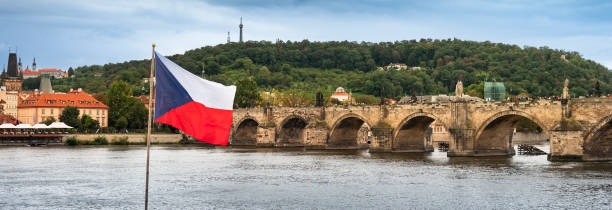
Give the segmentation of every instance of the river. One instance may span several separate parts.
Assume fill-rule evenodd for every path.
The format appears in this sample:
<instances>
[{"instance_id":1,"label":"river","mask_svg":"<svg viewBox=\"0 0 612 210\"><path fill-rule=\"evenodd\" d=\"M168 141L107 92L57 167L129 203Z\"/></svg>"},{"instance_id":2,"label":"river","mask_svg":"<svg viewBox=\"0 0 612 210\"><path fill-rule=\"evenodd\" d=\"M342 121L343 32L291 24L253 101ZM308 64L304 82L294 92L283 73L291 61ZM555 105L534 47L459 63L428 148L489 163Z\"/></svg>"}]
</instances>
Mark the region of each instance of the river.
<instances>
[{"instance_id":1,"label":"river","mask_svg":"<svg viewBox=\"0 0 612 210\"><path fill-rule=\"evenodd\" d=\"M447 158L446 153L438 152L419 154L371 154L366 151L339 151L283 149L210 148L193 146L154 145L151 152L150 206L154 209L401 209L530 209L535 208L610 209L612 196L612 163L570 163L548 162L545 156L528 156L518 155L508 158ZM142 146L48 147L0 147L0 209L141 209L144 203L145 165L146 148Z\"/></svg>"}]
</instances>

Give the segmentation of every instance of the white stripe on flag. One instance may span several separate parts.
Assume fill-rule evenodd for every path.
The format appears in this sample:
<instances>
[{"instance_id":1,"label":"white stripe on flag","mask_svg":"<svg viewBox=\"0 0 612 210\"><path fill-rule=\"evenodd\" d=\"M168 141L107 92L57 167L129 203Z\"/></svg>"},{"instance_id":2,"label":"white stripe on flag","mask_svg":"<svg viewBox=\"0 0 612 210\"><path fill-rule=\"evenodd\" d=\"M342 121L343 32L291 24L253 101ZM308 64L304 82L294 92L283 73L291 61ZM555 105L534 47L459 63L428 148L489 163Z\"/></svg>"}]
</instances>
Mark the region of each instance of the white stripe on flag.
<instances>
[{"instance_id":1,"label":"white stripe on flag","mask_svg":"<svg viewBox=\"0 0 612 210\"><path fill-rule=\"evenodd\" d=\"M222 84L206 80L193 74L179 66L165 57L156 53L157 55L170 72L186 90L193 100L202 104L207 107L212 108L228 110L232 110L234 98L236 90L236 86L226 86Z\"/></svg>"}]
</instances>

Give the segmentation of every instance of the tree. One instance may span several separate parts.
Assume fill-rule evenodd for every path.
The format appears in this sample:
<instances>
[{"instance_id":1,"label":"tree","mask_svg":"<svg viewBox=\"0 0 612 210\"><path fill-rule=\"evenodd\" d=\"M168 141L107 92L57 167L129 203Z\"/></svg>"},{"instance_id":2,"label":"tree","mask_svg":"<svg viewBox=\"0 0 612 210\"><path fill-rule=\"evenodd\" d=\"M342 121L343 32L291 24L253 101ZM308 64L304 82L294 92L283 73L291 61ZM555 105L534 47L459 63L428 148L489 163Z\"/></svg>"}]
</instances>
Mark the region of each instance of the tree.
<instances>
[{"instance_id":1,"label":"tree","mask_svg":"<svg viewBox=\"0 0 612 210\"><path fill-rule=\"evenodd\" d=\"M237 89L235 97L235 107L251 107L258 101L260 96L257 89L257 83L253 80L254 79L250 77L245 79L240 80L236 83Z\"/></svg>"},{"instance_id":2,"label":"tree","mask_svg":"<svg viewBox=\"0 0 612 210\"><path fill-rule=\"evenodd\" d=\"M41 79L40 77L35 77L37 78L32 78L24 79L22 84L22 88L25 90L32 90L37 89L40 87L40 83Z\"/></svg>"},{"instance_id":3,"label":"tree","mask_svg":"<svg viewBox=\"0 0 612 210\"><path fill-rule=\"evenodd\" d=\"M96 120L95 120L88 115L85 115L85 114L81 117L80 122L80 128L84 130L93 129L97 129L99 126L99 122Z\"/></svg>"},{"instance_id":4,"label":"tree","mask_svg":"<svg viewBox=\"0 0 612 210\"><path fill-rule=\"evenodd\" d=\"M146 107L142 101L138 99L134 98L130 98L128 106L129 107L129 111L126 118L129 122L127 127L134 129L140 129L145 127L145 122L147 119L148 111Z\"/></svg>"},{"instance_id":5,"label":"tree","mask_svg":"<svg viewBox=\"0 0 612 210\"><path fill-rule=\"evenodd\" d=\"M46 118L46 119L42 121L42 123L47 125L47 126L53 123L54 122L56 122L56 119L53 117L50 117Z\"/></svg>"},{"instance_id":6,"label":"tree","mask_svg":"<svg viewBox=\"0 0 612 210\"><path fill-rule=\"evenodd\" d=\"M470 84L465 90L465 94L475 97L483 98L484 92L484 82L482 82L478 84Z\"/></svg>"},{"instance_id":7,"label":"tree","mask_svg":"<svg viewBox=\"0 0 612 210\"><path fill-rule=\"evenodd\" d=\"M295 107L299 106L303 106L310 105L312 101L309 97L307 93L296 89L291 89L281 94L280 99L281 102L283 106Z\"/></svg>"},{"instance_id":8,"label":"tree","mask_svg":"<svg viewBox=\"0 0 612 210\"><path fill-rule=\"evenodd\" d=\"M72 67L69 67L68 72L68 76L71 77L74 75L74 71Z\"/></svg>"},{"instance_id":9,"label":"tree","mask_svg":"<svg viewBox=\"0 0 612 210\"><path fill-rule=\"evenodd\" d=\"M127 82L119 80L112 83L108 91L107 96L107 104L109 107L108 117L109 121L109 125L116 127L116 121L121 117L127 117L130 110L130 100L132 92Z\"/></svg>"},{"instance_id":10,"label":"tree","mask_svg":"<svg viewBox=\"0 0 612 210\"><path fill-rule=\"evenodd\" d=\"M355 96L355 100L357 104L360 104L373 105L377 103L378 103L378 101L375 96L371 95L361 95L356 97Z\"/></svg>"},{"instance_id":11,"label":"tree","mask_svg":"<svg viewBox=\"0 0 612 210\"><path fill-rule=\"evenodd\" d=\"M125 129L127 127L128 123L127 118L123 116L122 116L117 120L116 121L114 127L121 130L121 129Z\"/></svg>"},{"instance_id":12,"label":"tree","mask_svg":"<svg viewBox=\"0 0 612 210\"><path fill-rule=\"evenodd\" d=\"M205 69L205 73L209 75L215 75L220 73L220 65L215 61L214 57L210 57L206 59L206 65L202 68Z\"/></svg>"},{"instance_id":13,"label":"tree","mask_svg":"<svg viewBox=\"0 0 612 210\"><path fill-rule=\"evenodd\" d=\"M91 95L93 96L92 97L101 102L105 104L108 104L107 96L106 93L95 93Z\"/></svg>"},{"instance_id":14,"label":"tree","mask_svg":"<svg viewBox=\"0 0 612 210\"><path fill-rule=\"evenodd\" d=\"M77 128L79 128L80 124L80 121L78 117L80 113L80 111L76 108L78 107L68 106L66 107L65 107L61 114L59 118L60 122L64 122L67 125Z\"/></svg>"},{"instance_id":15,"label":"tree","mask_svg":"<svg viewBox=\"0 0 612 210\"><path fill-rule=\"evenodd\" d=\"M258 42L254 41L244 45L233 44L210 46L189 50L183 54L167 57L199 76L203 68L208 75L207 79L226 84L235 84L242 79L252 76L261 89L274 89L285 91L294 88L292 84L299 84L299 89L311 91L330 85L336 87L340 86L353 90L353 93L379 96L380 90L384 87L387 97L395 98L409 94L414 91L419 95L434 95L451 93L458 78L463 78L464 84L477 84L483 81L495 80L504 82L511 95L524 94L535 96L559 95L565 76L572 79L571 94L578 96L593 93L593 84L599 80L602 95L612 92L612 72L602 65L581 57L579 53L551 49L547 47L521 47L516 45L499 43L466 41L455 39L434 40L430 39L391 42L371 43L335 42L284 41L272 42L264 41ZM53 88L64 92L71 88L83 87L85 91L92 93L108 91L113 80L125 80L134 92L141 95L142 79L150 67L150 60L140 60L111 64L76 67L73 71L79 73L78 78L52 80ZM404 62L410 67L420 67L422 70L392 71L373 71L376 67L389 64L391 62ZM38 89L39 82L32 80L25 80L23 89ZM112 123L117 120L110 117Z\"/></svg>"},{"instance_id":16,"label":"tree","mask_svg":"<svg viewBox=\"0 0 612 210\"><path fill-rule=\"evenodd\" d=\"M127 82L121 81L121 80L113 83L110 88L106 96L107 105L109 106L109 125L119 128L128 128L137 129L144 128L148 112L144 104L140 99L132 97L132 92ZM121 117L125 118L125 125L117 126L118 121Z\"/></svg>"}]
</instances>

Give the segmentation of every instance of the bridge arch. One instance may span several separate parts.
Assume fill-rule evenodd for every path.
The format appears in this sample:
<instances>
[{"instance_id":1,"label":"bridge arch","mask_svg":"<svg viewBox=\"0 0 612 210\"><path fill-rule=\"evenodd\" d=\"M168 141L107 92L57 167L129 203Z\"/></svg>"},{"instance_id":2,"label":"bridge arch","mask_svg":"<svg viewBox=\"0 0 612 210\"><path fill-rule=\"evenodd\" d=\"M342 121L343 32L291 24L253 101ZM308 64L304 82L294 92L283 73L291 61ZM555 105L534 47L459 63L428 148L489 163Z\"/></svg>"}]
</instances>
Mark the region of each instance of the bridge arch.
<instances>
[{"instance_id":1,"label":"bridge arch","mask_svg":"<svg viewBox=\"0 0 612 210\"><path fill-rule=\"evenodd\" d=\"M392 151L409 152L417 152L432 151L433 149L431 139L432 129L431 131L430 126L435 120L441 123L445 129L448 129L447 125L436 116L430 113L420 112L422 113L415 113L408 116L402 120L394 130L392 141Z\"/></svg>"},{"instance_id":2,"label":"bridge arch","mask_svg":"<svg viewBox=\"0 0 612 210\"><path fill-rule=\"evenodd\" d=\"M308 121L302 117L298 115L292 115L285 118L280 124L277 128L277 134L276 145L292 146L296 146L304 144L305 137L304 132L308 123Z\"/></svg>"},{"instance_id":3,"label":"bridge arch","mask_svg":"<svg viewBox=\"0 0 612 210\"><path fill-rule=\"evenodd\" d=\"M335 121L329 133L328 137L327 144L329 148L355 149L365 147L367 147L368 142L368 133L370 132L371 124L362 116L354 113L350 113L342 116Z\"/></svg>"},{"instance_id":4,"label":"bridge arch","mask_svg":"<svg viewBox=\"0 0 612 210\"><path fill-rule=\"evenodd\" d=\"M583 159L588 160L612 160L612 116L606 116L598 121L598 122L587 134L584 138L583 145Z\"/></svg>"},{"instance_id":5,"label":"bridge arch","mask_svg":"<svg viewBox=\"0 0 612 210\"><path fill-rule=\"evenodd\" d=\"M529 120L539 126L544 134L550 137L549 132L549 128L537 118L525 112L516 110L508 110L506 111L498 112L487 118L477 129L474 136L474 149L475 153L511 154L515 153L512 143L512 139L514 128L519 121L523 119Z\"/></svg>"},{"instance_id":6,"label":"bridge arch","mask_svg":"<svg viewBox=\"0 0 612 210\"><path fill-rule=\"evenodd\" d=\"M247 146L253 146L257 144L257 131L260 124L255 118L250 117L246 117L242 119L237 124L235 131L232 136L232 140L231 145L235 145L239 146L243 145Z\"/></svg>"}]
</instances>

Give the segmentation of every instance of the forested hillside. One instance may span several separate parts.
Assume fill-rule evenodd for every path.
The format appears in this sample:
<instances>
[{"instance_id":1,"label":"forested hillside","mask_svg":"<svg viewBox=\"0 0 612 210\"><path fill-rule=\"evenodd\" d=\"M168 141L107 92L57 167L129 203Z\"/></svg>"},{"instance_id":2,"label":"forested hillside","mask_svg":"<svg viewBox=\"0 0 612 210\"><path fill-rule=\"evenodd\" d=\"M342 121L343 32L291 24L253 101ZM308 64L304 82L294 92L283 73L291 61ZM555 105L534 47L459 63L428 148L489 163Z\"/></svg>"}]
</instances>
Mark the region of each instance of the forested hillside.
<instances>
[{"instance_id":1,"label":"forested hillside","mask_svg":"<svg viewBox=\"0 0 612 210\"><path fill-rule=\"evenodd\" d=\"M508 95L542 96L561 95L563 82L566 77L570 79L570 92L575 96L579 96L592 94L595 83L599 81L602 92L607 94L612 88L610 71L605 67L593 61L584 59L576 52L569 52L540 47L521 47L514 45L486 42L464 41L456 39L440 40L423 39L406 41L373 43L340 42L280 41L275 43L266 41L224 44L203 47L185 52L185 54L168 56L173 61L196 75L201 75L204 70L206 78L226 84L234 84L241 79L253 78L259 90L298 91L311 96L318 90L329 94L335 87L342 86L356 94L368 94L378 96L383 86L387 97L400 97L406 95L446 94L453 92L456 81L461 78L469 95L479 96L482 81L504 81ZM142 60L114 64L86 66L75 68L76 79L62 80L53 80L54 88L60 90L82 87L89 92L103 92L113 80L125 80L131 85L135 95L140 94L144 86L142 78L147 77L150 61ZM380 67L390 63L404 63L411 67L421 67L421 70L376 70Z\"/></svg>"}]
</instances>

